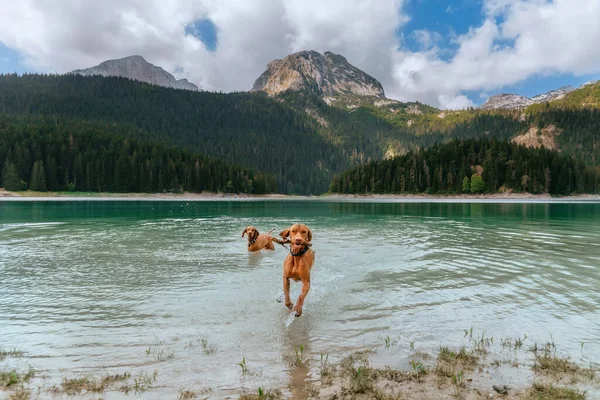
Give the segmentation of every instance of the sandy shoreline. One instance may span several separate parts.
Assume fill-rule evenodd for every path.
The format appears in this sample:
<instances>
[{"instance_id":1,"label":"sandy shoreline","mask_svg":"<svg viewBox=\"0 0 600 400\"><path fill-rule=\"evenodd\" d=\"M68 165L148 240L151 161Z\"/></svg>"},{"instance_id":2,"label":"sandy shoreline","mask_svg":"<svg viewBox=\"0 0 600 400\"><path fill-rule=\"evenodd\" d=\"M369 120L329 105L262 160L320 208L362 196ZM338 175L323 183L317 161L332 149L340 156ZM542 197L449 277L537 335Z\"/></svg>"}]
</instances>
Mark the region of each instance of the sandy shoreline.
<instances>
[{"instance_id":1,"label":"sandy shoreline","mask_svg":"<svg viewBox=\"0 0 600 400\"><path fill-rule=\"evenodd\" d=\"M313 355L297 353L289 365L291 374L298 374L299 379L288 385L272 388L244 388L243 377L251 372L242 369L242 383L236 388L213 388L190 377L190 385L177 388L162 378L166 368L156 364L153 372L128 370L115 366L101 376L70 371L68 375L63 371L60 383L49 379L30 367L29 370L0 370L0 395L6 394L12 399L71 397L78 398L103 398L106 394L113 398L155 398L168 396L180 399L215 398L249 400L278 400L298 398L317 400L387 400L408 398L416 400L443 399L483 400L492 399L520 400L561 399L578 400L597 399L600 390L597 363L581 364L559 354L554 343L524 343L527 337L502 338L494 344L494 336L474 335L464 337L468 343L452 347L441 346L432 354L411 348L404 366L398 369L373 361L373 356L391 351L399 343L388 336L384 348L380 346L353 352L334 362L329 362L329 355ZM30 357L26 353L16 350L2 353L5 359Z\"/></svg>"},{"instance_id":2,"label":"sandy shoreline","mask_svg":"<svg viewBox=\"0 0 600 400\"><path fill-rule=\"evenodd\" d=\"M55 192L10 192L0 189L0 201L256 201L279 200L297 200L355 202L368 202L413 203L419 202L428 203L463 203L467 202L480 203L508 202L525 203L600 203L600 195L588 194L569 196L551 196L547 194L511 193L505 193L474 195L421 195L417 194L395 195L381 195L377 194L361 195L326 194L318 196L304 196L277 194L258 195L213 193L184 193L180 194L164 193L97 193L93 192L85 193Z\"/></svg>"}]
</instances>

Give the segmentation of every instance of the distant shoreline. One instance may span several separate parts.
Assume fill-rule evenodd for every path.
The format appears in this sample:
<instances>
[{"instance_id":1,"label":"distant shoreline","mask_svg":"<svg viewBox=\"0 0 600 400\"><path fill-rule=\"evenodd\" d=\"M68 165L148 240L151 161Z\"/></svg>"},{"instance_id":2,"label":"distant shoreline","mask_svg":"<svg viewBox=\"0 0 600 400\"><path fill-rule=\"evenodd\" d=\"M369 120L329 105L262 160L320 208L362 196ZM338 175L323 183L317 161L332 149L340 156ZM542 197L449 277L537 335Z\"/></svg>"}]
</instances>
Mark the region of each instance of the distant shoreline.
<instances>
[{"instance_id":1,"label":"distant shoreline","mask_svg":"<svg viewBox=\"0 0 600 400\"><path fill-rule=\"evenodd\" d=\"M450 203L479 202L491 203L495 202L538 203L580 203L585 202L600 203L600 195L594 194L587 194L568 196L551 196L547 194L512 193L503 193L472 195L462 195L378 194L358 195L336 194L326 194L318 196L306 196L277 194L255 195L244 194L204 193L183 193L179 194L165 193L107 193L85 192L10 192L0 189L0 201L170 201L255 201L278 200L295 200L361 202L413 203L418 202L426 203L437 202Z\"/></svg>"}]
</instances>

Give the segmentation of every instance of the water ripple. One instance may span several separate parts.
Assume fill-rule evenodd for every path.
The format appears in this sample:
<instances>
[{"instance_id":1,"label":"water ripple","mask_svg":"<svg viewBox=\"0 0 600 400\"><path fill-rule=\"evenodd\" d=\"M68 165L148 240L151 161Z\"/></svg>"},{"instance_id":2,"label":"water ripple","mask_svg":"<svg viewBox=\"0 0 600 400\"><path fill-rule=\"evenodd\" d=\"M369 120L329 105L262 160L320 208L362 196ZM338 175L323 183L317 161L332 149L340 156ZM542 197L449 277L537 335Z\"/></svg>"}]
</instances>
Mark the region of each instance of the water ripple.
<instances>
[{"instance_id":1,"label":"water ripple","mask_svg":"<svg viewBox=\"0 0 600 400\"><path fill-rule=\"evenodd\" d=\"M600 342L600 240L600 208L595 205L443 204L384 204L287 202L209 203L70 204L48 205L47 217L38 204L37 218L16 219L8 215L31 215L26 211L35 204L10 204L22 213L3 212L0 221L0 345L21 347L31 355L30 361L53 382L61 381L62 371L104 373L107 366L139 370L159 367L174 388L187 385L189 374L221 391L239 387L238 361L244 356L262 375L251 380L252 387L280 385L285 381L292 350L302 344L309 354L347 352L379 344L391 332L400 332L405 341L418 340L421 346L434 348L472 326L484 331L544 337L551 333L557 344L576 355L581 342ZM279 246L274 253L248 254L241 230L251 224L263 232L276 228L276 232L300 220L312 227L316 261L302 318L291 318L288 310L274 300L281 295L281 270L286 251ZM159 365L146 353L147 348L174 351L174 360ZM203 337L217 348L215 355L206 356L198 343ZM590 346L588 357L600 360L600 348ZM292 299L300 294L300 284L292 283Z\"/></svg>"}]
</instances>

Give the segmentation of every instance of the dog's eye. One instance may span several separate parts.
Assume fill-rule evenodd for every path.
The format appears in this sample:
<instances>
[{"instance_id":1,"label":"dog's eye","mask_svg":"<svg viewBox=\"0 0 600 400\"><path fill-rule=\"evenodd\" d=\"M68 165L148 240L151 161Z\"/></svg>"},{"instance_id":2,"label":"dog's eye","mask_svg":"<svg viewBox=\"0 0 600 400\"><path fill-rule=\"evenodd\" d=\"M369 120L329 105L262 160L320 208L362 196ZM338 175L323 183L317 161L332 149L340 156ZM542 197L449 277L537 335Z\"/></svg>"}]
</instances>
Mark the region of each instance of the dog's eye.
<instances>
[{"instance_id":1,"label":"dog's eye","mask_svg":"<svg viewBox=\"0 0 600 400\"><path fill-rule=\"evenodd\" d=\"M308 232L304 230L303 229L302 233L305 234Z\"/></svg>"}]
</instances>

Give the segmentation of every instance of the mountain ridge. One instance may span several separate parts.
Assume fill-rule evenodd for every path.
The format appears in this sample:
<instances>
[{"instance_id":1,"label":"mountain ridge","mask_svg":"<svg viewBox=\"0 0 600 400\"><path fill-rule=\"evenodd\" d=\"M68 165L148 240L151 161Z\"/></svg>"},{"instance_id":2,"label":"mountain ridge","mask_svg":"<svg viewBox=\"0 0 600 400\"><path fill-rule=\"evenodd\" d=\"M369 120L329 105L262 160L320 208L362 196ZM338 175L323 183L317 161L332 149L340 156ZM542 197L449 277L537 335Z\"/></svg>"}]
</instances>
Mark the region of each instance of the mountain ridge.
<instances>
[{"instance_id":1,"label":"mountain ridge","mask_svg":"<svg viewBox=\"0 0 600 400\"><path fill-rule=\"evenodd\" d=\"M148 62L140 55L133 55L127 57L105 61L96 66L88 68L75 70L68 73L85 76L91 76L96 75L105 76L122 77L159 86L180 89L197 91L199 87L185 79L177 79L161 67L155 65Z\"/></svg>"},{"instance_id":2,"label":"mountain ridge","mask_svg":"<svg viewBox=\"0 0 600 400\"><path fill-rule=\"evenodd\" d=\"M263 73L257 78L249 92L265 92L272 97L281 97L288 93L314 93L329 106L335 106L351 111L362 106L381 108L389 107L389 114L396 114L400 111L401 124L411 125L417 121L411 115L421 115L421 111L440 114L453 111L440 109L416 102L403 102L387 98L383 87L378 80L353 65L342 55L327 51L322 54L313 50L303 50L269 62ZM127 57L105 61L94 67L74 70L68 73L86 76L96 75L122 77L163 87L197 91L199 87L185 79L177 79L162 68L147 62L140 54ZM524 109L532 105L564 99L567 94L589 86L593 86L599 81L590 81L577 88L565 86L531 97L510 93L500 93L489 97L478 109L486 111ZM310 109L309 114L326 124L323 118ZM397 120L398 115L389 115L387 119Z\"/></svg>"},{"instance_id":3,"label":"mountain ridge","mask_svg":"<svg viewBox=\"0 0 600 400\"><path fill-rule=\"evenodd\" d=\"M562 99L567 94L577 89L570 86L563 86L563 87L530 97L525 96L512 93L502 93L489 97L480 108L484 110L511 109L518 109L527 107L531 105Z\"/></svg>"}]
</instances>

